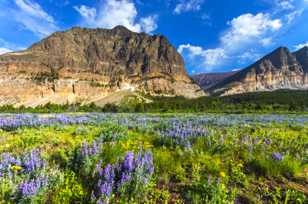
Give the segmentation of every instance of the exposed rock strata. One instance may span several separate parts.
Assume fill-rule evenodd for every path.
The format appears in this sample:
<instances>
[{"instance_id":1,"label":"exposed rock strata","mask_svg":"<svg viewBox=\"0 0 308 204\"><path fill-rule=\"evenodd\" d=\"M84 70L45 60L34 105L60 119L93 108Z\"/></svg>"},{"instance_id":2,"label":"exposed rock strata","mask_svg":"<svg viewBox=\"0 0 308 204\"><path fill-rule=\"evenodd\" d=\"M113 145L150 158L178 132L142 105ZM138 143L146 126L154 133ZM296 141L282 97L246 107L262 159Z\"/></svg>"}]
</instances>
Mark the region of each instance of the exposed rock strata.
<instances>
[{"instance_id":1,"label":"exposed rock strata","mask_svg":"<svg viewBox=\"0 0 308 204\"><path fill-rule=\"evenodd\" d=\"M50 103L62 104L67 103L95 103L113 93L121 91L139 91L154 95L184 96L191 98L205 95L198 85L193 83L185 71L183 59L165 37L156 35L152 36L142 33L133 33L121 25L110 30L104 29L92 29L74 28L65 32L57 32L35 44L25 51L10 53L0 56L0 105L12 104L17 105L35 106Z\"/></svg>"},{"instance_id":2,"label":"exposed rock strata","mask_svg":"<svg viewBox=\"0 0 308 204\"><path fill-rule=\"evenodd\" d=\"M304 48L295 53L291 53L287 48L282 47L277 49L273 52L266 56L261 59L254 64L230 77L225 79L216 85L210 88L209 90L212 94L221 95L228 95L244 93L249 92L266 91L270 91L280 89L308 89L308 71L307 62L308 56L307 47Z\"/></svg>"}]
</instances>

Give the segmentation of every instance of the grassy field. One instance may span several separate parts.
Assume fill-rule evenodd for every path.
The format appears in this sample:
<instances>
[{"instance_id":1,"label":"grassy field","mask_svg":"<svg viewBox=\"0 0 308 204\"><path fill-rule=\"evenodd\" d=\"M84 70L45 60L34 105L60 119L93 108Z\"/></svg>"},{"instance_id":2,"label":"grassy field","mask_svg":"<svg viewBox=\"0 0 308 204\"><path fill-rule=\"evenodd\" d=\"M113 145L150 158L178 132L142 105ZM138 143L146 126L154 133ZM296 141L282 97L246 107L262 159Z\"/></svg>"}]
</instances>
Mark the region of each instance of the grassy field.
<instances>
[{"instance_id":1,"label":"grassy field","mask_svg":"<svg viewBox=\"0 0 308 204\"><path fill-rule=\"evenodd\" d=\"M218 203L307 203L308 187L308 159L307 155L308 137L308 115L236 115L146 114L88 114L23 114L17 115L5 114L0 116L0 203Z\"/></svg>"}]
</instances>

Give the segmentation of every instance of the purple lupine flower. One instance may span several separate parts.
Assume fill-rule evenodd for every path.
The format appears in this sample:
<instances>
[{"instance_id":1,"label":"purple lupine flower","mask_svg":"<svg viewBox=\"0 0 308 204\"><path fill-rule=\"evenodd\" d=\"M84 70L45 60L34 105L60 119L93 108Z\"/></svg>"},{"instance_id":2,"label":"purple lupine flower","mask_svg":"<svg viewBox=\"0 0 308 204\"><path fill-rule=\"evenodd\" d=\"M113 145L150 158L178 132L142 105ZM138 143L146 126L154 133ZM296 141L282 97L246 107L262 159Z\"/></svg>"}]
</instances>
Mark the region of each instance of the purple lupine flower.
<instances>
[{"instance_id":1,"label":"purple lupine flower","mask_svg":"<svg viewBox=\"0 0 308 204\"><path fill-rule=\"evenodd\" d=\"M146 162L144 162L146 165L146 170L148 174L152 175L154 171L153 158L152 154L150 153L152 152L146 152L144 155L144 161Z\"/></svg>"},{"instance_id":2,"label":"purple lupine flower","mask_svg":"<svg viewBox=\"0 0 308 204\"><path fill-rule=\"evenodd\" d=\"M96 141L94 141L92 147L92 154L95 155L99 152L98 145Z\"/></svg>"},{"instance_id":3,"label":"purple lupine flower","mask_svg":"<svg viewBox=\"0 0 308 204\"><path fill-rule=\"evenodd\" d=\"M123 185L131 179L131 175L128 173L123 172L121 176L121 178L117 185L118 188L121 188L122 184Z\"/></svg>"},{"instance_id":4,"label":"purple lupine flower","mask_svg":"<svg viewBox=\"0 0 308 204\"><path fill-rule=\"evenodd\" d=\"M48 179L45 177L38 177L37 179L29 180L31 181L26 181L20 184L19 187L20 192L23 197L28 197L36 195L40 189L47 186L48 184Z\"/></svg>"},{"instance_id":5,"label":"purple lupine flower","mask_svg":"<svg viewBox=\"0 0 308 204\"><path fill-rule=\"evenodd\" d=\"M35 171L33 170L44 168L45 164L45 163L41 158L40 153L39 151L35 149L36 150L32 150L30 154L25 157L23 165L24 166L26 171L28 172Z\"/></svg>"},{"instance_id":6,"label":"purple lupine flower","mask_svg":"<svg viewBox=\"0 0 308 204\"><path fill-rule=\"evenodd\" d=\"M109 164L105 167L104 172L104 176L105 180L111 183L113 180L115 175L114 172L113 166L110 164Z\"/></svg>"},{"instance_id":7,"label":"purple lupine flower","mask_svg":"<svg viewBox=\"0 0 308 204\"><path fill-rule=\"evenodd\" d=\"M108 198L110 197L112 192L113 186L111 183L106 182L104 183L100 186L100 192L102 195L107 197Z\"/></svg>"},{"instance_id":8,"label":"purple lupine flower","mask_svg":"<svg viewBox=\"0 0 308 204\"><path fill-rule=\"evenodd\" d=\"M154 171L152 152L147 152L143 154L140 150L136 156L133 152L128 152L125 156L123 161L115 164L107 164L103 171L103 176L100 172L100 168L101 164L100 162L96 167L96 171L98 178L96 179L97 183L96 182L97 189L93 192L96 192L96 197L98 198L100 197L103 202L107 201L113 192L118 193L125 183L129 185L132 183L130 182L136 183L139 185L143 185L147 184Z\"/></svg>"},{"instance_id":9,"label":"purple lupine flower","mask_svg":"<svg viewBox=\"0 0 308 204\"><path fill-rule=\"evenodd\" d=\"M89 152L88 143L86 142L84 142L82 146L82 152L81 152L83 157L85 157L89 156Z\"/></svg>"},{"instance_id":10,"label":"purple lupine flower","mask_svg":"<svg viewBox=\"0 0 308 204\"><path fill-rule=\"evenodd\" d=\"M264 140L265 144L270 145L271 144L271 140L267 138Z\"/></svg>"},{"instance_id":11,"label":"purple lupine flower","mask_svg":"<svg viewBox=\"0 0 308 204\"><path fill-rule=\"evenodd\" d=\"M123 166L125 170L132 171L134 167L134 153L132 152L128 152L125 157L124 161Z\"/></svg>"},{"instance_id":12,"label":"purple lupine flower","mask_svg":"<svg viewBox=\"0 0 308 204\"><path fill-rule=\"evenodd\" d=\"M272 154L272 158L277 161L279 161L283 160L283 156L278 152L273 152Z\"/></svg>"},{"instance_id":13,"label":"purple lupine flower","mask_svg":"<svg viewBox=\"0 0 308 204\"><path fill-rule=\"evenodd\" d=\"M12 177L15 173L21 174L19 173L28 173L33 172L39 169L43 169L45 166L45 162L41 157L40 153L38 150L34 149L29 153L24 155L19 158L16 158L7 153L2 154L2 159L0 163L0 168L1 176L5 176L6 174L8 177ZM21 170L16 171L12 170L12 166L19 166Z\"/></svg>"},{"instance_id":14,"label":"purple lupine flower","mask_svg":"<svg viewBox=\"0 0 308 204\"><path fill-rule=\"evenodd\" d=\"M101 178L101 175L102 177L104 172L101 166L102 165L102 161L100 161L96 166L96 170Z\"/></svg>"}]
</instances>

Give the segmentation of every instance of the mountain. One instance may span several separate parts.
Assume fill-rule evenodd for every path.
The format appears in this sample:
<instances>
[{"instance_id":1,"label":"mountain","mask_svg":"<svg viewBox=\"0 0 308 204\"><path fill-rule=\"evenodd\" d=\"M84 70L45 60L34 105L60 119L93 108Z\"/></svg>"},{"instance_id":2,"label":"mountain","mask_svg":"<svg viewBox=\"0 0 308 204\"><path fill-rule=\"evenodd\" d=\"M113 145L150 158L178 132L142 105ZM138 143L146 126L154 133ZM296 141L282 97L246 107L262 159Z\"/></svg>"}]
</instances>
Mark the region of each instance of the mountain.
<instances>
[{"instance_id":1,"label":"mountain","mask_svg":"<svg viewBox=\"0 0 308 204\"><path fill-rule=\"evenodd\" d=\"M205 73L193 75L191 77L194 81L196 83L203 89L206 90L220 82L229 77L235 74L236 72L237 71L234 71L230 72L212 73Z\"/></svg>"},{"instance_id":2,"label":"mountain","mask_svg":"<svg viewBox=\"0 0 308 204\"><path fill-rule=\"evenodd\" d=\"M50 103L60 104L69 103L95 103L99 105L103 104L106 97L110 99L113 94L117 95L116 100L118 101L121 94L141 92L152 95L181 96L192 98L205 95L204 91L190 79L185 70L182 57L163 35L148 35L144 33L135 33L122 26L118 26L112 29L88 29L76 27L64 32L57 32L35 44L23 51L9 53L0 56L0 105L12 104L16 105L35 106Z\"/></svg>"},{"instance_id":3,"label":"mountain","mask_svg":"<svg viewBox=\"0 0 308 204\"><path fill-rule=\"evenodd\" d=\"M308 47L305 47L293 53L298 61L302 66L304 72L306 73L305 78L305 83L308 84Z\"/></svg>"},{"instance_id":4,"label":"mountain","mask_svg":"<svg viewBox=\"0 0 308 204\"><path fill-rule=\"evenodd\" d=\"M214 86L210 87L209 92L214 95L230 95L243 93L250 92L265 91L269 91L281 89L308 89L307 54L307 47L300 50L292 54L288 49L284 47L280 47L268 55L259 60L255 63L233 75L225 79Z\"/></svg>"}]
</instances>

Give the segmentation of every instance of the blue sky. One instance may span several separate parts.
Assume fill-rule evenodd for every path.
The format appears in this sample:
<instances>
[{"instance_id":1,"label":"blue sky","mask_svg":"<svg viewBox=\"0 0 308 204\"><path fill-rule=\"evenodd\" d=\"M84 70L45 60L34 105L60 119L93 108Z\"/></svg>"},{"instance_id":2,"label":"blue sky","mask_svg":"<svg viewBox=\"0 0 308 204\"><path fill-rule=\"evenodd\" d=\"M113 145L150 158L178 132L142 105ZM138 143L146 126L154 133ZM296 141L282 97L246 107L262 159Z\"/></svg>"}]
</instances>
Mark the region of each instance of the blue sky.
<instances>
[{"instance_id":1,"label":"blue sky","mask_svg":"<svg viewBox=\"0 0 308 204\"><path fill-rule=\"evenodd\" d=\"M53 32L65 30L74 26L111 28L117 25L123 25L136 32L145 32L151 34L164 34L184 57L187 70L191 74L205 72L217 72L228 71L243 68L250 64L265 54L280 46L288 46L292 51L308 44L308 0L195 0L62 0L0 0L0 53L24 49Z\"/></svg>"}]
</instances>

